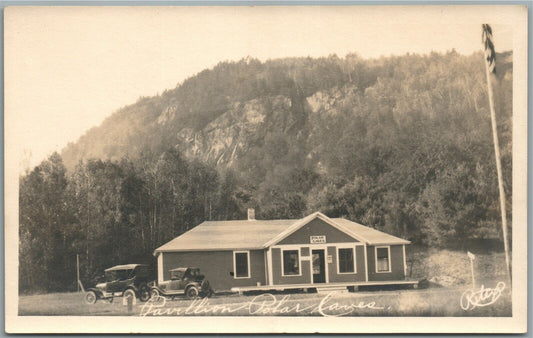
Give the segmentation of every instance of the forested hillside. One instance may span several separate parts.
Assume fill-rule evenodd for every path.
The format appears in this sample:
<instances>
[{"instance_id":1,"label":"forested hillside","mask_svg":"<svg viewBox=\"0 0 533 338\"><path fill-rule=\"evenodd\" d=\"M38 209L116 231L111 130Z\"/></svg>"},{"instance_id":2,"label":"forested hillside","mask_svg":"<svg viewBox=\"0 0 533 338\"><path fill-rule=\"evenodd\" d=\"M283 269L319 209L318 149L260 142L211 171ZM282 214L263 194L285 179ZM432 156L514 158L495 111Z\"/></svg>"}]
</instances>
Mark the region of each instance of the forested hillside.
<instances>
[{"instance_id":1,"label":"forested hillside","mask_svg":"<svg viewBox=\"0 0 533 338\"><path fill-rule=\"evenodd\" d=\"M420 244L459 248L472 239L500 238L497 184L482 53L465 56L452 51L444 54L391 56L367 60L354 55L322 58L289 58L262 62L249 58L236 62L223 62L186 80L175 88L155 97L141 98L134 104L122 108L65 149L20 178L20 291L75 287L75 254L81 254L84 281L89 281L105 267L125 262L150 262L155 248L204 220L245 218L245 208L254 207L258 218L298 218L314 211L321 211L332 217L344 217L408 239ZM497 56L495 92L508 210L511 210L512 100L512 53L504 53Z\"/></svg>"}]
</instances>

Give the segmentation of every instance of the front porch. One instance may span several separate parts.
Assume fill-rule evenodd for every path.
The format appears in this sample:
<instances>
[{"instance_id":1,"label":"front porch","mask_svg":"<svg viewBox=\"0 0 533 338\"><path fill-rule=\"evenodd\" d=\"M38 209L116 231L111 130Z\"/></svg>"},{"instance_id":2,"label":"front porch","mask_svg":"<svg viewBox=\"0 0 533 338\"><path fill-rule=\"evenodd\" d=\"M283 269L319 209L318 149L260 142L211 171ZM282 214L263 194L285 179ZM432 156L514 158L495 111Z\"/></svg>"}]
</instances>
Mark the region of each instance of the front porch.
<instances>
[{"instance_id":1,"label":"front porch","mask_svg":"<svg viewBox=\"0 0 533 338\"><path fill-rule=\"evenodd\" d=\"M329 289L334 290L338 290L344 288L352 287L357 290L358 286L387 286L396 285L411 286L414 288L418 288L418 281L408 280L401 281L374 281L350 282L319 284L290 284L268 285L249 286L241 287L232 287L230 291L239 293L255 291L282 291L294 289L318 289L325 290Z\"/></svg>"}]
</instances>

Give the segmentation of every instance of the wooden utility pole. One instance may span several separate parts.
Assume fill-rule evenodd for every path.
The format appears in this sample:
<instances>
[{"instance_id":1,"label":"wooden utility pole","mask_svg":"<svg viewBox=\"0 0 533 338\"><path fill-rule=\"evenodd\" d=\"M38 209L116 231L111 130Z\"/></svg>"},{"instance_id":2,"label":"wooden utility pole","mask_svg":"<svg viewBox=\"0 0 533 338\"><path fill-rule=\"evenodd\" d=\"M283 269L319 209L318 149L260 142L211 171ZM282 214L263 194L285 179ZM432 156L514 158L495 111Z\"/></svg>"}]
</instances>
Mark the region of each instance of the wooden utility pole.
<instances>
[{"instance_id":1,"label":"wooden utility pole","mask_svg":"<svg viewBox=\"0 0 533 338\"><path fill-rule=\"evenodd\" d=\"M80 291L80 282L79 265L79 254L76 255L77 261L77 287L79 293Z\"/></svg>"},{"instance_id":2,"label":"wooden utility pole","mask_svg":"<svg viewBox=\"0 0 533 338\"><path fill-rule=\"evenodd\" d=\"M482 24L482 41L484 45L485 66L488 90L488 95L491 117L492 130L496 164L499 190L500 204L502 223L502 230L507 271L509 281L512 282L507 233L506 204L504 187L501 164L501 157L499 147L499 143L495 110L494 104L493 91L491 79L491 74L495 73L495 54L494 45L492 39L492 28L487 24Z\"/></svg>"}]
</instances>

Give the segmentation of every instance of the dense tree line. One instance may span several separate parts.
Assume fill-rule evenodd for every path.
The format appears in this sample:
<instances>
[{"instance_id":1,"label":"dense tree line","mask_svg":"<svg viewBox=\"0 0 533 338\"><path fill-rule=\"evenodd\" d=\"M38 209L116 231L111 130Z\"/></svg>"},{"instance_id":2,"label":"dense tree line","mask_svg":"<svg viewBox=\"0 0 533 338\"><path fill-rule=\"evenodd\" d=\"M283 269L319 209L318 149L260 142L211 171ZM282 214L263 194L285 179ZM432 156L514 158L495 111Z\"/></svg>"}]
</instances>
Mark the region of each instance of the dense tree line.
<instances>
[{"instance_id":1,"label":"dense tree line","mask_svg":"<svg viewBox=\"0 0 533 338\"><path fill-rule=\"evenodd\" d=\"M482 53L464 56L452 51L444 54L410 55L364 60L353 54L342 58L292 58L262 62L249 58L236 62L223 62L188 79L173 89L123 108L59 155L55 154L20 178L20 291L75 289L75 256L80 253L83 280L90 283L105 268L115 264L134 262L154 263L152 253L155 248L205 220L243 219L247 207L255 207L258 219L297 218L318 210L332 217L344 217L408 239L416 243L449 248L463 248L470 239L500 239L499 201ZM182 155L176 132L185 127L200 130L229 109L253 99L267 112L263 127L232 165L218 165ZM504 177L509 212L511 208L512 135L512 53L498 54L495 88ZM281 97L291 103L285 112L274 103Z\"/></svg>"},{"instance_id":2,"label":"dense tree line","mask_svg":"<svg viewBox=\"0 0 533 338\"><path fill-rule=\"evenodd\" d=\"M172 148L155 159L147 156L135 161L124 159L119 162L96 160L80 162L72 172L67 173L60 156L56 153L20 179L20 291L76 289L76 254L80 255L82 280L92 284L104 269L113 265L134 262L153 264L153 250L159 246L205 220L238 217L243 209L235 198L237 188L230 174L220 175L212 168L196 161L188 161Z\"/></svg>"}]
</instances>

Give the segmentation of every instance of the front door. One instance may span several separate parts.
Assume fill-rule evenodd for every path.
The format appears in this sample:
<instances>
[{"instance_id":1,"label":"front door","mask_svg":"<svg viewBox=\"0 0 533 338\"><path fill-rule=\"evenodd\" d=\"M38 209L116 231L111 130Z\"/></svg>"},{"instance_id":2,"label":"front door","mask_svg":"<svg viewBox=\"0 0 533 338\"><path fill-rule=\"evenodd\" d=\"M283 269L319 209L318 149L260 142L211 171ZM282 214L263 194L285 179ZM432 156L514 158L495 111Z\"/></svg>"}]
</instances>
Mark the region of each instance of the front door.
<instances>
[{"instance_id":1,"label":"front door","mask_svg":"<svg viewBox=\"0 0 533 338\"><path fill-rule=\"evenodd\" d=\"M312 250L312 267L313 279L313 283L325 283L325 257L324 250L322 249L320 250Z\"/></svg>"}]
</instances>

